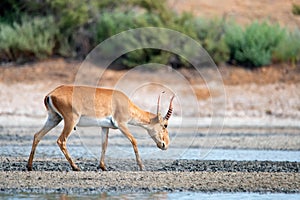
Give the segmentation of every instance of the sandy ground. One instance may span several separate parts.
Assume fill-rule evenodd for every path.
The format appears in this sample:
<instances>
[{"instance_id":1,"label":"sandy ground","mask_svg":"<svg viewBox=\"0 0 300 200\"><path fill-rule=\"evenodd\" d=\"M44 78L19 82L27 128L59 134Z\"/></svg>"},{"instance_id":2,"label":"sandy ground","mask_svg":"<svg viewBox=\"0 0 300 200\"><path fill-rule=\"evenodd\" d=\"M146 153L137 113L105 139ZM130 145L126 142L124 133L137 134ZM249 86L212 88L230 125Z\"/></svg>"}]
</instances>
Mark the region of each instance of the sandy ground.
<instances>
[{"instance_id":1,"label":"sandy ground","mask_svg":"<svg viewBox=\"0 0 300 200\"><path fill-rule=\"evenodd\" d=\"M292 14L292 4L300 4L300 0L278 0L274 1L264 0L225 0L227 1L212 0L208 1L204 0L191 0L187 1L183 0L168 0L169 6L179 12L185 12L183 11L191 12L195 15L206 18L225 17L227 18L227 20L233 19L241 24L248 24L255 20L261 20L259 21L267 20L291 28L299 27L300 23L300 18Z\"/></svg>"}]
</instances>

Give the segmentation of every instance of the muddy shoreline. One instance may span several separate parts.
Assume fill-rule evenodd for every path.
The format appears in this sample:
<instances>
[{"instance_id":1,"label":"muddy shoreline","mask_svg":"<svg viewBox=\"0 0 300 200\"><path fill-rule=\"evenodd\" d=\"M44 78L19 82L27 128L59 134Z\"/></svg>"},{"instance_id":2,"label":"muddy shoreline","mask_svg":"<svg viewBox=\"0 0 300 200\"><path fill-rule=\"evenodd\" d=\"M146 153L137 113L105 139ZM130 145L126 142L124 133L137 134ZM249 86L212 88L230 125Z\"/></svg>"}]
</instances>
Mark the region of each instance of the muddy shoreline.
<instances>
[{"instance_id":1,"label":"muddy shoreline","mask_svg":"<svg viewBox=\"0 0 300 200\"><path fill-rule=\"evenodd\" d=\"M103 172L105 173L91 172L87 173L81 172L70 172L66 173L58 172L32 172L28 173L16 172L11 173L1 173L10 183L0 189L1 193L56 193L79 194L92 194L104 192L176 192L180 191L203 192L256 192L265 193L269 192L292 193L299 193L299 187L300 177L299 173L253 173L231 172L150 172ZM20 177L17 181L14 177ZM50 178L51 184L48 183ZM24 180L20 181L24 176Z\"/></svg>"},{"instance_id":2,"label":"muddy shoreline","mask_svg":"<svg viewBox=\"0 0 300 200\"><path fill-rule=\"evenodd\" d=\"M108 171L104 172L98 169L98 163L94 160L76 160L82 171L80 172L72 172L67 162L61 159L37 159L34 163L34 171L30 172L26 171L26 158L1 157L0 170L0 192L5 194L22 193L56 193L79 194L92 194L104 192L169 192L180 191L203 192L251 192L300 193L300 162L283 162L261 161L224 161L180 160L145 160L146 171L138 172L134 159L110 159L107 161Z\"/></svg>"}]
</instances>

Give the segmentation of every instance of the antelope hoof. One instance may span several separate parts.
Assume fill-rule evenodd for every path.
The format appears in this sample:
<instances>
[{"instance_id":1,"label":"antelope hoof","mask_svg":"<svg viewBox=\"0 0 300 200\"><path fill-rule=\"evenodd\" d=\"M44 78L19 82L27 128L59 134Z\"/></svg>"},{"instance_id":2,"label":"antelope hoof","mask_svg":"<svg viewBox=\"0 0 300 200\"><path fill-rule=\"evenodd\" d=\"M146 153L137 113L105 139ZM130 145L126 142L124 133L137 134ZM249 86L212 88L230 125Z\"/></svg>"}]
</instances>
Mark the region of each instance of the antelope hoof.
<instances>
[{"instance_id":1,"label":"antelope hoof","mask_svg":"<svg viewBox=\"0 0 300 200\"><path fill-rule=\"evenodd\" d=\"M72 167L73 171L81 171L79 167Z\"/></svg>"},{"instance_id":2,"label":"antelope hoof","mask_svg":"<svg viewBox=\"0 0 300 200\"><path fill-rule=\"evenodd\" d=\"M144 165L140 166L140 171L144 171L144 166L142 166Z\"/></svg>"},{"instance_id":3,"label":"antelope hoof","mask_svg":"<svg viewBox=\"0 0 300 200\"><path fill-rule=\"evenodd\" d=\"M32 166L27 165L27 169L28 171L32 171Z\"/></svg>"},{"instance_id":4,"label":"antelope hoof","mask_svg":"<svg viewBox=\"0 0 300 200\"><path fill-rule=\"evenodd\" d=\"M106 167L103 165L104 166L100 165L99 168L103 171L107 171Z\"/></svg>"}]
</instances>

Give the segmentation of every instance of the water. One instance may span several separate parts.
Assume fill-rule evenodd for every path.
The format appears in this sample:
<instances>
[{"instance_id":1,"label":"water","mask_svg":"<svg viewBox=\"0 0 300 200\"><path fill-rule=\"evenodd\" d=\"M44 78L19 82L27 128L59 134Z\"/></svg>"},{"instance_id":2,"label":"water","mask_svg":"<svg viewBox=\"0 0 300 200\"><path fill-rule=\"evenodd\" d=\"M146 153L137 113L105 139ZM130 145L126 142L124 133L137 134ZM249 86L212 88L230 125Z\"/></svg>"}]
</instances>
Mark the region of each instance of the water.
<instances>
[{"instance_id":1,"label":"water","mask_svg":"<svg viewBox=\"0 0 300 200\"><path fill-rule=\"evenodd\" d=\"M215 193L193 192L173 192L169 193L163 192L158 192L156 193L105 193L86 195L77 195L55 194L27 194L5 195L0 195L0 198L4 200L24 200L39 199L43 200L54 199L62 199L62 200L66 199L70 200L81 199L99 199L104 200L109 199L113 199L117 200L122 199L142 199L140 200L147 199L178 199L183 200L196 199L200 199L204 200L209 199L218 199L222 200L229 199L233 200L254 199L268 200L277 199L300 199L300 194L298 193L287 194L283 193Z\"/></svg>"},{"instance_id":2,"label":"water","mask_svg":"<svg viewBox=\"0 0 300 200\"><path fill-rule=\"evenodd\" d=\"M190 159L213 160L226 160L249 161L254 160L263 161L267 160L272 161L293 161L300 162L300 151L262 150L222 149L208 149L186 148L171 148L166 151L162 151L154 147L139 147L140 154L143 159ZM71 155L75 158L94 158L99 159L101 151L101 147L97 146L90 146L90 147L79 145L70 145L68 148ZM106 157L115 158L134 158L133 150L131 146L108 146ZM9 145L0 147L1 156L7 156L28 157L31 147L32 146L16 146ZM49 158L54 157L64 157L57 145L45 146L41 145L37 147L36 157L45 157Z\"/></svg>"},{"instance_id":3,"label":"water","mask_svg":"<svg viewBox=\"0 0 300 200\"><path fill-rule=\"evenodd\" d=\"M181 148L171 148L167 151L162 151L158 149L154 149L149 147L143 147L139 148L141 156L148 159L156 159L154 158L163 159L190 159L213 160L226 160L249 161L255 160L262 161L268 160L271 161L300 161L300 151L291 151L269 150L252 150L230 149L207 149L187 148L189 149ZM123 157L127 156L130 157L133 155L133 151L131 147L115 147L108 156L115 158Z\"/></svg>"}]
</instances>

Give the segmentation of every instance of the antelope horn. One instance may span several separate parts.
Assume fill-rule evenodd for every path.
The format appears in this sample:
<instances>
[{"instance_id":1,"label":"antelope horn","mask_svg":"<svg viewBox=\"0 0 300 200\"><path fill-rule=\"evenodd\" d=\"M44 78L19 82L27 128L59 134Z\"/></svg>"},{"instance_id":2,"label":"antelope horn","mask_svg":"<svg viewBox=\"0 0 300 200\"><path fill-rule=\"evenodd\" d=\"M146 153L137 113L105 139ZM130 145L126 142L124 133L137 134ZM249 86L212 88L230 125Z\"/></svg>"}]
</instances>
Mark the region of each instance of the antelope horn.
<instances>
[{"instance_id":1,"label":"antelope horn","mask_svg":"<svg viewBox=\"0 0 300 200\"><path fill-rule=\"evenodd\" d=\"M157 116L159 114L160 106L160 102L161 94L165 93L165 91L162 91L159 95L157 103Z\"/></svg>"},{"instance_id":2,"label":"antelope horn","mask_svg":"<svg viewBox=\"0 0 300 200\"><path fill-rule=\"evenodd\" d=\"M170 116L172 115L173 109L172 103L175 96L176 95L173 95L170 101L169 108L167 113L164 118L164 119L169 120Z\"/></svg>"}]
</instances>

